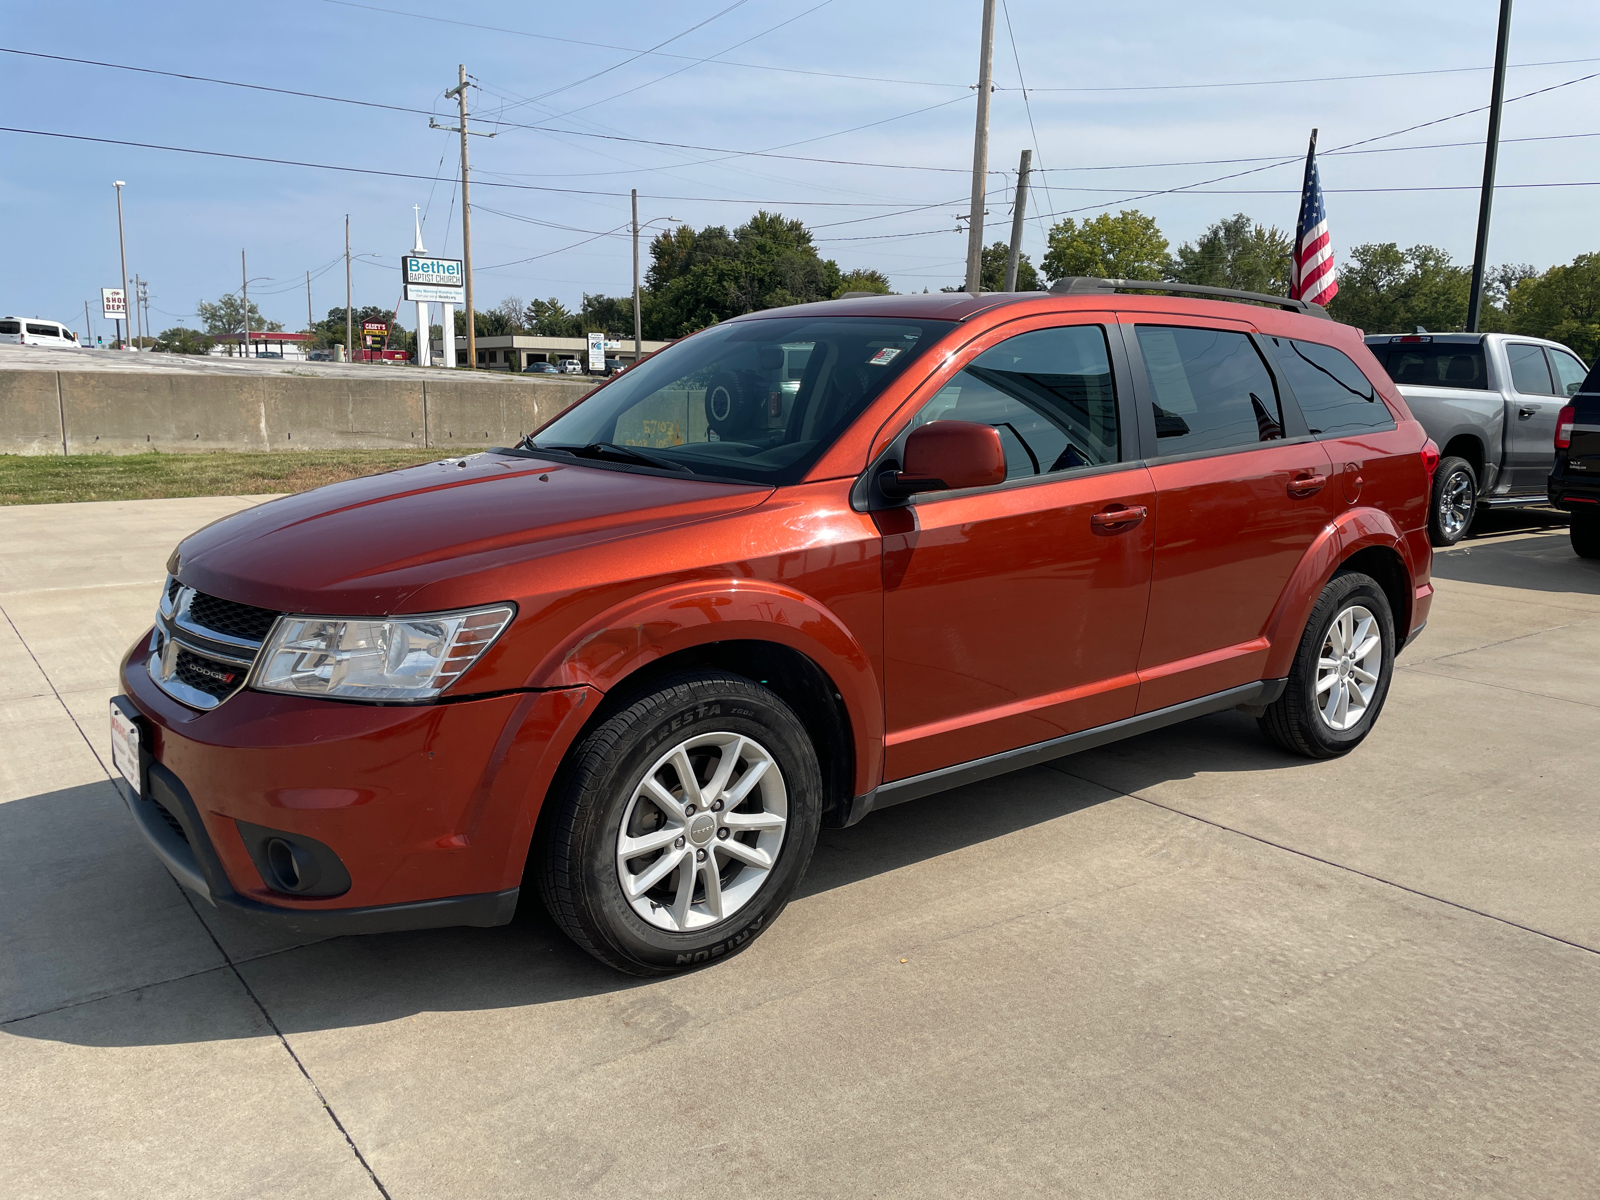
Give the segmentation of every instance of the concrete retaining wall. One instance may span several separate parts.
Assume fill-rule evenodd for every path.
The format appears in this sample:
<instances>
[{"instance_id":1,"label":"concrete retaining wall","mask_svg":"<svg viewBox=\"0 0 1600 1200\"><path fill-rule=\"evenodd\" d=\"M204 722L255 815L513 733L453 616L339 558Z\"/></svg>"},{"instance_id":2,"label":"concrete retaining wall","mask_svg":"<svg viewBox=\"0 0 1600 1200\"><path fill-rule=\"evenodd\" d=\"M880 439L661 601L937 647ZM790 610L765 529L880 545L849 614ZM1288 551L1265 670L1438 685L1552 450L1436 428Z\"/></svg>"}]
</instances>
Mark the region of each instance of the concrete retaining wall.
<instances>
[{"instance_id":1,"label":"concrete retaining wall","mask_svg":"<svg viewBox=\"0 0 1600 1200\"><path fill-rule=\"evenodd\" d=\"M32 455L243 450L391 448L508 445L549 420L593 389L592 381L477 376L457 378L420 371L398 371L369 379L278 374L246 377L176 373L22 369L0 371L0 453Z\"/></svg>"}]
</instances>

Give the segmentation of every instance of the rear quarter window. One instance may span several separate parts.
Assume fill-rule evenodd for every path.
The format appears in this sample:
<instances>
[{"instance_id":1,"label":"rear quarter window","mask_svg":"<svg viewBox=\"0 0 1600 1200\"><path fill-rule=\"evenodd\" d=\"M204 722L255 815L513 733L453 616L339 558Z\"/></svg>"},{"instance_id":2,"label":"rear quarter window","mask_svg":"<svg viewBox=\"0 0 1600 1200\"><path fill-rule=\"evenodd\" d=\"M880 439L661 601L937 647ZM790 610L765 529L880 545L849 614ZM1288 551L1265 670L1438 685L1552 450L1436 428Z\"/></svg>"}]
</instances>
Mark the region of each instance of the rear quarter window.
<instances>
[{"instance_id":1,"label":"rear quarter window","mask_svg":"<svg viewBox=\"0 0 1600 1200\"><path fill-rule=\"evenodd\" d=\"M21 333L21 323L17 321L0 321L0 334L6 334L15 335Z\"/></svg>"},{"instance_id":2,"label":"rear quarter window","mask_svg":"<svg viewBox=\"0 0 1600 1200\"><path fill-rule=\"evenodd\" d=\"M1414 342L1373 345L1369 348L1386 368L1394 384L1487 390L1488 382L1482 343Z\"/></svg>"},{"instance_id":3,"label":"rear quarter window","mask_svg":"<svg viewBox=\"0 0 1600 1200\"><path fill-rule=\"evenodd\" d=\"M1311 434L1320 437L1335 437L1396 428L1395 421L1368 378L1350 358L1338 349L1317 343L1273 336L1271 341L1284 376L1302 411Z\"/></svg>"}]
</instances>

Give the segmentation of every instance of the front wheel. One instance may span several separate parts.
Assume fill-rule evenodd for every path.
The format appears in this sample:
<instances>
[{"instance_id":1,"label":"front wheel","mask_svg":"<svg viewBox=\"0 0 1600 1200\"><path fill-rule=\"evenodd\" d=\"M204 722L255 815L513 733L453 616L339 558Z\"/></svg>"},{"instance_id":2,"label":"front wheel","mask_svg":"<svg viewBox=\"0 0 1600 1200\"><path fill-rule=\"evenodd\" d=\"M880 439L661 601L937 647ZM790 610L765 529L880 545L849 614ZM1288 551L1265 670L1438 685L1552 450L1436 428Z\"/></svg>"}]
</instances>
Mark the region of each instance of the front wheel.
<instances>
[{"instance_id":1,"label":"front wheel","mask_svg":"<svg viewBox=\"0 0 1600 1200\"><path fill-rule=\"evenodd\" d=\"M736 675L696 674L669 680L599 725L576 747L550 804L556 805L545 836L539 882L546 909L573 941L607 964L636 975L660 975L681 971L741 950L780 914L807 867L817 838L822 800L821 770L805 728L783 700L766 688Z\"/></svg>"},{"instance_id":2,"label":"front wheel","mask_svg":"<svg viewBox=\"0 0 1600 1200\"><path fill-rule=\"evenodd\" d=\"M1443 459L1436 470L1430 510L1429 531L1431 545L1440 548L1452 546L1462 538L1470 527L1476 510L1478 481L1472 465L1462 458L1451 456Z\"/></svg>"},{"instance_id":3,"label":"front wheel","mask_svg":"<svg viewBox=\"0 0 1600 1200\"><path fill-rule=\"evenodd\" d=\"M1395 648L1394 621L1387 597L1375 580L1361 573L1338 573L1324 589L1315 606L1301 640L1282 696L1257 721L1263 733L1281 748L1304 757L1324 759L1341 756L1358 746L1371 730L1384 703L1391 681Z\"/></svg>"},{"instance_id":4,"label":"front wheel","mask_svg":"<svg viewBox=\"0 0 1600 1200\"><path fill-rule=\"evenodd\" d=\"M1574 553L1581 557L1589 559L1600 559L1600 514L1575 513L1571 516L1569 535Z\"/></svg>"}]
</instances>

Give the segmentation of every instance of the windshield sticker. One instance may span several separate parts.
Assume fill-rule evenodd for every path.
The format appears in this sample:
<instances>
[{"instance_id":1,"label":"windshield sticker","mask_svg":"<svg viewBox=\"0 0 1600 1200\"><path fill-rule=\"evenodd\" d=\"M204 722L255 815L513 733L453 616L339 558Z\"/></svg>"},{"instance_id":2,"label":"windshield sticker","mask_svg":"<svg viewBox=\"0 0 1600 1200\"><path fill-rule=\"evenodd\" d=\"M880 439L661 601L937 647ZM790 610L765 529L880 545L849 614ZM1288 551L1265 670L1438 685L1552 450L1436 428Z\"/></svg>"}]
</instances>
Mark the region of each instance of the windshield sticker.
<instances>
[{"instance_id":1,"label":"windshield sticker","mask_svg":"<svg viewBox=\"0 0 1600 1200\"><path fill-rule=\"evenodd\" d=\"M891 362L902 350L897 347L887 347L880 350L868 360L868 365L885 365Z\"/></svg>"}]
</instances>

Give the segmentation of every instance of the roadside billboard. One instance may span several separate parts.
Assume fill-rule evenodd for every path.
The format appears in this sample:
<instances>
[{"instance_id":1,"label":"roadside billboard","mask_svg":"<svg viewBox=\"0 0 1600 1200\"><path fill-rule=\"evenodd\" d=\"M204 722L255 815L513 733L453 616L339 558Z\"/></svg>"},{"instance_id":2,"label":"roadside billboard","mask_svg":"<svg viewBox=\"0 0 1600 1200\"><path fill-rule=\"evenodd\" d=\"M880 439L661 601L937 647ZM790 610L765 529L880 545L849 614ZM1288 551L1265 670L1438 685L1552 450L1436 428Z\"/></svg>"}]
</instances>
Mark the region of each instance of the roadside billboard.
<instances>
[{"instance_id":1,"label":"roadside billboard","mask_svg":"<svg viewBox=\"0 0 1600 1200\"><path fill-rule=\"evenodd\" d=\"M463 303L465 278L462 260L445 259L418 255L404 255L401 260L401 268L404 285L405 299L409 301L436 302L459 305Z\"/></svg>"},{"instance_id":2,"label":"roadside billboard","mask_svg":"<svg viewBox=\"0 0 1600 1200\"><path fill-rule=\"evenodd\" d=\"M124 290L120 288L101 288L104 320L127 320L126 296Z\"/></svg>"}]
</instances>

